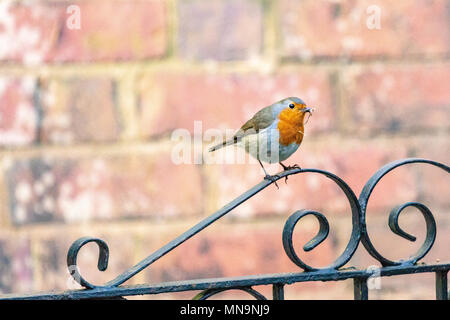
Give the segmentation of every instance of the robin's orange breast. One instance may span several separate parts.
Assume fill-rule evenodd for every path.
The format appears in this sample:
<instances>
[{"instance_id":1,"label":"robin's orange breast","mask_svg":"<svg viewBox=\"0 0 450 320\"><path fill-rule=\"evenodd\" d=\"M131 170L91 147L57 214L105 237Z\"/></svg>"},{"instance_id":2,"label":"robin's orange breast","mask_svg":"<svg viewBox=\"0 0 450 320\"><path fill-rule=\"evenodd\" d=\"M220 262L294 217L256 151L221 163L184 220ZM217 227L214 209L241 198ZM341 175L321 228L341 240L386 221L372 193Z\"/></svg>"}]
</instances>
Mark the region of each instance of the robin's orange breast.
<instances>
[{"instance_id":1,"label":"robin's orange breast","mask_svg":"<svg viewBox=\"0 0 450 320\"><path fill-rule=\"evenodd\" d=\"M290 145L291 143L295 142L299 145L302 141L304 133L303 119L304 114L287 109L281 112L279 116L278 130L280 134L279 143L284 146Z\"/></svg>"}]
</instances>

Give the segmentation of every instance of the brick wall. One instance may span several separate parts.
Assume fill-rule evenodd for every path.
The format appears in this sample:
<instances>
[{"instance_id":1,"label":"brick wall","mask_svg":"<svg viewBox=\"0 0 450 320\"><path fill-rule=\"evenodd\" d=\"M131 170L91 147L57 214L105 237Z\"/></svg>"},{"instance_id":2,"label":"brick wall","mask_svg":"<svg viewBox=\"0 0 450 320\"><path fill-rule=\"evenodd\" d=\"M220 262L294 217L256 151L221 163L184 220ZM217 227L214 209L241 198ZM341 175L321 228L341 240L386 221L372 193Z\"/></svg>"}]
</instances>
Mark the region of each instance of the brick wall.
<instances>
[{"instance_id":1,"label":"brick wall","mask_svg":"<svg viewBox=\"0 0 450 320\"><path fill-rule=\"evenodd\" d=\"M64 262L69 245L80 236L102 237L110 246L110 264L106 272L96 271L97 248L88 245L80 254L80 271L95 284L105 283L263 179L259 164L174 164L170 158L176 143L171 138L172 131L182 127L193 133L194 121L202 121L202 129L236 129L260 108L286 96L298 96L317 109L306 128L306 136L300 150L286 162L328 170L342 177L358 195L367 179L386 162L409 156L429 158L448 164L450 152L450 1L442 0L397 1L267 0L235 0L225 1L177 0L23 1L1 1L0 7L0 293L20 293L67 288L71 285ZM301 253L309 263L320 266L330 263L345 248L351 229L349 206L338 187L323 177L312 174L291 177L287 186L280 180L280 191L271 186L128 282L129 284L198 278L299 271L282 250L281 234L285 219L300 208L316 209L327 215L332 229L328 240L310 253ZM424 262L447 261L450 226L449 182L443 171L420 164L397 169L381 181L369 203L368 222L374 245L390 259L405 258L420 246L425 234L423 218L412 209L399 220L404 229L419 237L415 244L393 235L386 226L389 209L406 201L419 200L430 207L439 223L436 244ZM370 291L370 298L434 298L434 275L383 278L381 290ZM352 282L299 284L287 287L286 298L352 298ZM317 223L310 219L296 229L299 244L307 241L317 232ZM360 247L350 264L363 267L378 264ZM379 29L367 26L374 22L373 5L380 11ZM166 298L193 297L193 292L161 296ZM80 29L73 19L79 9ZM275 174L280 168L275 165L266 167ZM199 150L192 148L192 158L198 157ZM260 288L267 295L271 288ZM237 297L230 292L222 297Z\"/></svg>"}]
</instances>

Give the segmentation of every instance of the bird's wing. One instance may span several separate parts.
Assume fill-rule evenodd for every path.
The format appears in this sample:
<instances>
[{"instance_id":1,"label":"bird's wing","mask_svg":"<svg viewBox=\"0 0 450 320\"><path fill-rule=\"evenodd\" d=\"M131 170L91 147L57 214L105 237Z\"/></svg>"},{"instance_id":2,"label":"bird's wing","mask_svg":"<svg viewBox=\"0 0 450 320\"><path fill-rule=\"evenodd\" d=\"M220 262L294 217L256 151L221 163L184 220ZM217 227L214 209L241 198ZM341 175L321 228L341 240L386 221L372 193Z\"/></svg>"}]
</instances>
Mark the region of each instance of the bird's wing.
<instances>
[{"instance_id":1,"label":"bird's wing","mask_svg":"<svg viewBox=\"0 0 450 320\"><path fill-rule=\"evenodd\" d=\"M259 111L239 129L231 139L217 145L211 148L210 147L210 151L214 151L222 147L230 145L235 144L240 141L244 137L253 134L257 134L261 130L266 128L270 126L273 122L275 120L272 111L272 105L264 108Z\"/></svg>"},{"instance_id":2,"label":"bird's wing","mask_svg":"<svg viewBox=\"0 0 450 320\"><path fill-rule=\"evenodd\" d=\"M269 127L273 123L274 119L272 111L272 105L264 108L259 111L239 129L234 136L235 137L241 138L248 135L258 133L262 129Z\"/></svg>"}]
</instances>

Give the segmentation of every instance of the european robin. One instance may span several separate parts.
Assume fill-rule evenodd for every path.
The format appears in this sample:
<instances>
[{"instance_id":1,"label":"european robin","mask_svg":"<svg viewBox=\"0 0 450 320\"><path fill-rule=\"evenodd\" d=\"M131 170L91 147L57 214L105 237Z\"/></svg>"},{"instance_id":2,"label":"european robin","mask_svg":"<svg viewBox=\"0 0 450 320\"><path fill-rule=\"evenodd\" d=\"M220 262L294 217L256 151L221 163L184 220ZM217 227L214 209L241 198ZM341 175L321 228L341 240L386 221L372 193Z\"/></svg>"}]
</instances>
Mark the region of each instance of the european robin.
<instances>
[{"instance_id":1,"label":"european robin","mask_svg":"<svg viewBox=\"0 0 450 320\"><path fill-rule=\"evenodd\" d=\"M305 114L312 114L313 109L307 107L304 101L296 97L289 97L275 103L260 110L237 131L232 138L213 147L208 151L212 152L226 146L235 145L245 149L247 152L258 160L265 174L265 179L273 181L276 176L270 176L266 171L261 161L269 163L274 163L278 162L286 171L295 168L301 168L297 165L287 166L281 162L288 158L299 148L304 136Z\"/></svg>"}]
</instances>

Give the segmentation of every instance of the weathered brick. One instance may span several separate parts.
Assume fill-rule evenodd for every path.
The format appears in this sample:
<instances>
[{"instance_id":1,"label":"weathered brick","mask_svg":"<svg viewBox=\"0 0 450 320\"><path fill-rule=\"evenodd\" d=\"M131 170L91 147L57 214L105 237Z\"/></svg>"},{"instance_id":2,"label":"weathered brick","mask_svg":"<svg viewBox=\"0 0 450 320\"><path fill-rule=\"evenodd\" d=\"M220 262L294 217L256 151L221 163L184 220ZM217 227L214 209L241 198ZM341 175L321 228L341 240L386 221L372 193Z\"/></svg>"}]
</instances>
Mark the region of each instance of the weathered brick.
<instances>
[{"instance_id":1,"label":"weathered brick","mask_svg":"<svg viewBox=\"0 0 450 320\"><path fill-rule=\"evenodd\" d=\"M163 152L146 155L123 155L88 158L60 158L54 157L34 158L15 161L6 174L10 198L12 221L18 225L56 221L75 222L80 221L151 217L160 218L165 217L201 214L201 179L197 166L175 165L170 161L170 154Z\"/></svg>"},{"instance_id":2,"label":"weathered brick","mask_svg":"<svg viewBox=\"0 0 450 320\"><path fill-rule=\"evenodd\" d=\"M34 103L34 97L36 86L36 80L30 77L21 78L7 77L0 77L0 146L17 146L26 145L32 143L36 140L38 115Z\"/></svg>"},{"instance_id":3,"label":"weathered brick","mask_svg":"<svg viewBox=\"0 0 450 320\"><path fill-rule=\"evenodd\" d=\"M140 99L141 131L144 136L158 135L180 128L185 128L193 133L194 121L202 121L202 130L215 129L228 129L237 130L260 109L277 101L290 96L297 96L302 98L308 105L316 107L316 112L307 125L307 132L316 132L330 130L335 126L335 112L328 73L322 70L299 70L272 75L248 74L219 74L215 75L202 73L184 74L172 72L161 73L145 76L140 82L139 95Z\"/></svg>"},{"instance_id":4,"label":"weathered brick","mask_svg":"<svg viewBox=\"0 0 450 320\"><path fill-rule=\"evenodd\" d=\"M145 1L99 1L95 2L82 1L43 1L34 3L26 2L6 2L1 6L6 18L2 24L3 32L0 59L34 64L45 62L91 61L144 59L163 55L166 51L167 33L167 27L165 3L159 0ZM73 5L80 9L80 28L68 28L74 13L66 10Z\"/></svg>"},{"instance_id":5,"label":"weathered brick","mask_svg":"<svg viewBox=\"0 0 450 320\"><path fill-rule=\"evenodd\" d=\"M114 81L106 78L74 78L72 79L44 79L40 85L40 96L39 101L42 111L41 142L46 143L64 144L78 142L97 142L112 141L117 139L120 132L118 114L116 108L116 99L115 101L116 86Z\"/></svg>"},{"instance_id":6,"label":"weathered brick","mask_svg":"<svg viewBox=\"0 0 450 320\"><path fill-rule=\"evenodd\" d=\"M180 55L184 58L193 59L238 60L251 58L257 56L261 51L263 43L263 15L262 2L258 1L243 1L237 0L227 1L219 0L209 1L190 0L186 1L179 1L178 6L179 27L178 30L178 43Z\"/></svg>"},{"instance_id":7,"label":"weathered brick","mask_svg":"<svg viewBox=\"0 0 450 320\"><path fill-rule=\"evenodd\" d=\"M4 294L16 292L30 292L33 288L33 268L30 247L30 242L28 237L14 235L14 238L7 233L1 236L0 241L0 293Z\"/></svg>"},{"instance_id":8,"label":"weathered brick","mask_svg":"<svg viewBox=\"0 0 450 320\"><path fill-rule=\"evenodd\" d=\"M449 75L450 71L450 64L434 64L432 65L376 66L361 69L357 68L348 70L344 77L344 94L348 94L349 108L354 124L354 129L360 132L388 132L395 133L402 130L410 131L414 133L418 130L444 128L448 128L450 124L450 97L448 93L450 89Z\"/></svg>"},{"instance_id":9,"label":"weathered brick","mask_svg":"<svg viewBox=\"0 0 450 320\"><path fill-rule=\"evenodd\" d=\"M0 52L0 60L21 62L27 65L32 64L38 64L47 61L58 40L59 27L63 23L65 6L56 6L55 3L35 2L2 1L0 8L2 19L0 22L0 47L2 48Z\"/></svg>"},{"instance_id":10,"label":"weathered brick","mask_svg":"<svg viewBox=\"0 0 450 320\"><path fill-rule=\"evenodd\" d=\"M443 0L398 1L380 0L349 1L315 0L300 1L282 0L279 10L279 19L281 26L281 33L282 51L284 56L305 59L316 57L368 57L377 56L400 57L410 55L440 55L448 53L450 49L449 35L450 27L448 16L447 1ZM380 29L367 26L373 26L374 6L380 10Z\"/></svg>"},{"instance_id":11,"label":"weathered brick","mask_svg":"<svg viewBox=\"0 0 450 320\"><path fill-rule=\"evenodd\" d=\"M167 27L165 2L161 0L153 0L151 1L122 1L118 2L104 1L93 3L89 1L82 1L78 2L82 16L82 25L80 30L70 30L66 28L61 29L61 38L53 56L55 61L62 61L117 60L142 59L161 56L165 53L167 44Z\"/></svg>"}]
</instances>

